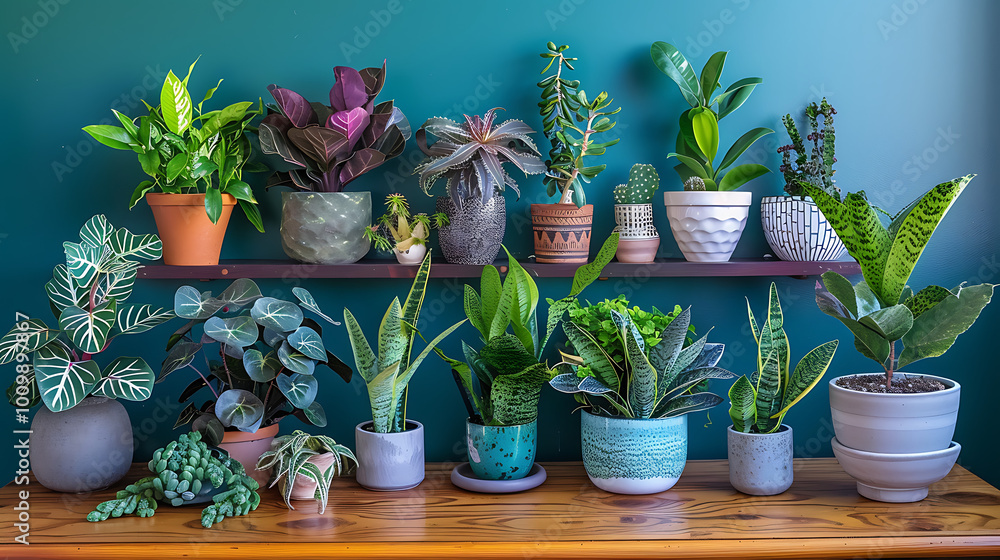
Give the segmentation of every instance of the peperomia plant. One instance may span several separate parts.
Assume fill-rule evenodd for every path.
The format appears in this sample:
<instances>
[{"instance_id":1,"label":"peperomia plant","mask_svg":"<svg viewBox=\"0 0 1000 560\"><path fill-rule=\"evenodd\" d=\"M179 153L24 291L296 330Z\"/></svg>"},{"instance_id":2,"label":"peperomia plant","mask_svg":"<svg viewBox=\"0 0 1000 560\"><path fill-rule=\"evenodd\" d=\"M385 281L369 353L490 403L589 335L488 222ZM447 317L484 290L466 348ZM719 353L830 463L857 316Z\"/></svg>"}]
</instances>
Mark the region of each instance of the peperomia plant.
<instances>
[{"instance_id":1,"label":"peperomia plant","mask_svg":"<svg viewBox=\"0 0 1000 560\"><path fill-rule=\"evenodd\" d=\"M887 390L891 387L893 372L920 359L942 355L951 347L959 335L969 329L992 298L995 285L988 283L965 287L964 283L950 290L933 284L916 293L906 284L918 260L938 225L974 175L967 175L936 186L895 215L887 229L862 192L847 194L841 203L818 186L801 183L804 194L810 195L862 269L864 280L855 285L835 271L826 272L816 286L816 301L821 311L840 320L855 335L855 347L865 356L878 362L885 370ZM901 340L904 349L897 354L895 344Z\"/></svg>"},{"instance_id":2,"label":"peperomia plant","mask_svg":"<svg viewBox=\"0 0 1000 560\"><path fill-rule=\"evenodd\" d=\"M805 112L810 129L806 140L812 143L808 150L791 114L786 114L782 120L792 144L779 147L777 151L781 154L782 162L780 169L784 176L786 183L785 190L792 196L805 196L799 183L805 182L820 188L836 200L840 201L840 190L835 184L833 164L837 161L835 154L835 133L833 117L837 112L824 97L819 105L814 102L807 106ZM817 119L823 115L823 124L821 129ZM795 162L792 161L792 152L795 152Z\"/></svg>"},{"instance_id":3,"label":"peperomia plant","mask_svg":"<svg viewBox=\"0 0 1000 560\"><path fill-rule=\"evenodd\" d=\"M198 408L191 402L180 414L174 428L190 423L212 446L220 443L225 428L251 432L275 423L290 414L311 425L326 426L325 409L315 400L319 383L314 375L317 365L325 365L350 382L352 369L326 349L322 340L322 329L317 322L304 316L304 309L334 325L340 324L324 314L308 290L298 287L292 289L296 302L264 297L255 283L248 279L238 279L215 298L210 292L202 293L190 286L182 286L175 292L175 314L190 321L170 337L167 354L156 382L160 382L173 372L187 367L199 375L180 395L179 402L186 402L207 387L213 397ZM192 363L203 349L206 368L204 372ZM191 333L196 325L202 325L202 335L195 339ZM218 362L209 361L209 355L218 356Z\"/></svg>"},{"instance_id":4,"label":"peperomia plant","mask_svg":"<svg viewBox=\"0 0 1000 560\"><path fill-rule=\"evenodd\" d=\"M750 377L740 376L728 391L731 404L729 412L735 431L750 433L773 433L780 428L785 414L815 386L826 372L835 354L839 341L826 342L807 353L790 373L790 352L788 339L783 327L783 316L776 287L773 281L770 286L767 318L763 325L758 324L748 303L749 322L758 350L756 356L756 370Z\"/></svg>"},{"instance_id":5,"label":"peperomia plant","mask_svg":"<svg viewBox=\"0 0 1000 560\"><path fill-rule=\"evenodd\" d=\"M769 172L768 168L759 164L741 164L725 172L757 140L774 131L767 128L755 128L741 136L729 149L717 167L714 162L719 148L719 121L743 105L761 79L756 77L741 79L713 98L713 93L721 86L719 82L728 52L714 53L705 65L699 77L682 53L673 45L663 42L654 42L651 47L651 58L658 69L674 81L691 108L681 114L675 152L668 154L667 158L676 157L680 162L675 169L688 190L728 191L736 189L751 180Z\"/></svg>"},{"instance_id":6,"label":"peperomia plant","mask_svg":"<svg viewBox=\"0 0 1000 560\"><path fill-rule=\"evenodd\" d=\"M136 235L124 228L115 229L103 215L96 215L86 222L80 231L80 243L64 242L66 262L55 267L52 278L45 286L51 309L58 322L58 327L50 327L40 319L28 318L14 326L0 341L0 365L20 360L19 356L32 354L32 364L18 363L18 380L6 391L10 402L21 408L32 408L41 400L50 411L59 412L72 408L89 395L138 401L144 400L151 395L155 374L141 357L119 357L101 367L93 358L108 349L111 342L120 336L144 332L174 317L169 309L155 308L148 304L127 304L140 264L137 259L154 260L161 257L161 242L155 234Z\"/></svg>"},{"instance_id":7,"label":"peperomia plant","mask_svg":"<svg viewBox=\"0 0 1000 560\"><path fill-rule=\"evenodd\" d=\"M260 148L266 154L276 154L293 167L289 171L276 171L269 180L267 187L285 186L301 191L340 192L352 181L402 153L410 133L410 125L402 112L391 100L375 105L375 99L385 85L385 61L382 67L365 68L360 71L344 66L334 67L335 84L330 91L330 105L308 101L296 92L271 84L268 89L277 103L268 105L269 113L259 126Z\"/></svg>"}]
</instances>

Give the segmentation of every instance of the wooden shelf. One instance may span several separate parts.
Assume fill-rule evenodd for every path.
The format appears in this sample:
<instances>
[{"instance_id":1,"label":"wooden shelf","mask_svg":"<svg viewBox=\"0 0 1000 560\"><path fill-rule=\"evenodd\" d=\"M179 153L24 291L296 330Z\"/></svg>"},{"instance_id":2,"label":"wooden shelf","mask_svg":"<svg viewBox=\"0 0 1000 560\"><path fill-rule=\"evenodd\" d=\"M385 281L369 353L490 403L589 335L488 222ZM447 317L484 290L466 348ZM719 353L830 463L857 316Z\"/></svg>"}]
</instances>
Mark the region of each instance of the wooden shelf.
<instances>
[{"instance_id":1,"label":"wooden shelf","mask_svg":"<svg viewBox=\"0 0 1000 560\"><path fill-rule=\"evenodd\" d=\"M285 279L336 278L413 278L418 267L398 264L394 261L362 261L354 264L336 265L303 264L288 260L249 260L245 261L225 261L215 266L186 266L148 265L139 269L138 277L149 279L166 279L207 280L245 277L259 279L274 278ZM679 259L663 259L647 264L632 264L613 262L607 265L602 273L602 277L721 277L788 276L804 278L831 270L847 275L860 273L860 266L854 261L818 262L794 262L790 261L737 259L723 263L703 263L689 262ZM483 267L478 265L463 265L435 262L430 273L434 278L474 278L480 276ZM522 265L535 276L541 278L571 277L579 265L541 264L528 261ZM498 261L494 264L504 273L507 267L507 261Z\"/></svg>"},{"instance_id":2,"label":"wooden shelf","mask_svg":"<svg viewBox=\"0 0 1000 560\"><path fill-rule=\"evenodd\" d=\"M351 477L334 480L326 513L320 515L315 501L295 501L295 511L288 510L275 489L262 490L262 504L247 516L226 519L208 530L200 526L200 506L160 506L152 518L125 517L94 524L84 520L87 513L122 487L149 473L138 463L123 482L108 490L79 495L50 492L32 481L26 486L9 484L0 491L0 526L7 527L0 557L113 559L195 557L224 559L433 558L437 559L498 558L846 558L1000 556L1000 492L960 466L932 487L926 500L906 505L870 501L857 495L855 483L832 458L795 460L795 482L784 494L767 497L746 496L730 488L727 461L689 461L677 485L664 493L645 496L614 495L593 487L579 463L545 464L549 479L536 490L507 495L476 494L455 488L448 477L454 464L428 464L426 480L414 490L377 493L360 488ZM28 490L30 546L15 543L18 492Z\"/></svg>"}]
</instances>

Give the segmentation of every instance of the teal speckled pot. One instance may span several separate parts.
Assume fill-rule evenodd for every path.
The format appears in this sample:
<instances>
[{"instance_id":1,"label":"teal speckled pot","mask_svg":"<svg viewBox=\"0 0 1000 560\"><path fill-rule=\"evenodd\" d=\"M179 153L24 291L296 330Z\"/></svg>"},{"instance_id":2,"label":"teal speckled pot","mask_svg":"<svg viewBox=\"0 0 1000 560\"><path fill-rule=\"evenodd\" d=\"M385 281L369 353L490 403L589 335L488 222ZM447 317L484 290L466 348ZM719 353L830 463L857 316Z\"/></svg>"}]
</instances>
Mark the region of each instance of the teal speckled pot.
<instances>
[{"instance_id":1,"label":"teal speckled pot","mask_svg":"<svg viewBox=\"0 0 1000 560\"><path fill-rule=\"evenodd\" d=\"M537 435L537 421L525 424L510 426L484 426L467 420L467 437L469 461L473 472L479 479L494 480L511 480L523 478L530 471L535 459Z\"/></svg>"},{"instance_id":2,"label":"teal speckled pot","mask_svg":"<svg viewBox=\"0 0 1000 560\"><path fill-rule=\"evenodd\" d=\"M598 487L606 491L623 494L648 494L662 492L672 487L680 476L685 466L687 454L687 415L663 419L638 419L598 416L583 410L581 420L582 453L585 469L592 482Z\"/></svg>"}]
</instances>

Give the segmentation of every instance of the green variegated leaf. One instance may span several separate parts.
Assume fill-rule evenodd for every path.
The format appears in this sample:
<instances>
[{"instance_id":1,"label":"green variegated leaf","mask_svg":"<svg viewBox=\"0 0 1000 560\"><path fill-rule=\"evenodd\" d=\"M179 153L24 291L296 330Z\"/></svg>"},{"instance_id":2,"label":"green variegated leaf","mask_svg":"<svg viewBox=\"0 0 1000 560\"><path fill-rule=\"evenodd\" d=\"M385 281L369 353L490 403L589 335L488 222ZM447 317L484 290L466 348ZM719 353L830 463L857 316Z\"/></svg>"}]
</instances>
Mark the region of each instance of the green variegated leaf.
<instances>
[{"instance_id":1,"label":"green variegated leaf","mask_svg":"<svg viewBox=\"0 0 1000 560\"><path fill-rule=\"evenodd\" d=\"M464 290L464 308L466 315L469 319L471 324L479 331L484 340L488 338L488 333L484 324L481 299L474 289L466 283Z\"/></svg>"},{"instance_id":2,"label":"green variegated leaf","mask_svg":"<svg viewBox=\"0 0 1000 560\"><path fill-rule=\"evenodd\" d=\"M357 369L367 383L371 383L374 378L379 374L377 358L371 348L360 326L349 310L345 308L344 313L344 321L348 332Z\"/></svg>"},{"instance_id":3,"label":"green variegated leaf","mask_svg":"<svg viewBox=\"0 0 1000 560\"><path fill-rule=\"evenodd\" d=\"M552 388L560 392L572 394L582 392L595 395L602 395L614 392L614 390L608 387L595 378L590 376L581 378L574 373L563 373L552 378L549 383Z\"/></svg>"},{"instance_id":4,"label":"green variegated leaf","mask_svg":"<svg viewBox=\"0 0 1000 560\"><path fill-rule=\"evenodd\" d=\"M402 317L402 310L398 298L394 298L384 315L380 324L378 334L378 368L380 372L390 365L401 361L408 346L409 339L403 332Z\"/></svg>"},{"instance_id":5,"label":"green variegated leaf","mask_svg":"<svg viewBox=\"0 0 1000 560\"><path fill-rule=\"evenodd\" d=\"M102 371L102 377L94 389L94 394L111 398L120 398L132 401L142 401L147 399L151 394L155 380L155 374L143 359L136 357L119 357Z\"/></svg>"},{"instance_id":6,"label":"green variegated leaf","mask_svg":"<svg viewBox=\"0 0 1000 560\"><path fill-rule=\"evenodd\" d=\"M192 102L185 83L174 75L170 70L161 89L160 100L161 111L164 122L170 131L181 136L192 125Z\"/></svg>"},{"instance_id":7,"label":"green variegated leaf","mask_svg":"<svg viewBox=\"0 0 1000 560\"><path fill-rule=\"evenodd\" d=\"M160 258L162 253L162 244L158 236L153 234L135 235L125 228L121 228L114 232L109 241L109 245L118 258L122 259L132 257L148 260L155 260Z\"/></svg>"},{"instance_id":8,"label":"green variegated leaf","mask_svg":"<svg viewBox=\"0 0 1000 560\"><path fill-rule=\"evenodd\" d=\"M78 286L83 287L89 287L99 272L104 249L104 246L96 246L84 243L84 244L66 242L63 244L66 260L66 267Z\"/></svg>"},{"instance_id":9,"label":"green variegated leaf","mask_svg":"<svg viewBox=\"0 0 1000 560\"><path fill-rule=\"evenodd\" d=\"M59 264L53 270L53 277L44 285L51 304L57 315L68 307L82 307L87 303L89 296L88 290L77 285L70 275L67 268L64 264Z\"/></svg>"},{"instance_id":10,"label":"green variegated leaf","mask_svg":"<svg viewBox=\"0 0 1000 560\"><path fill-rule=\"evenodd\" d=\"M314 375L316 361L292 348L286 340L277 350L277 356L282 365L294 372L309 375Z\"/></svg>"},{"instance_id":11,"label":"green variegated leaf","mask_svg":"<svg viewBox=\"0 0 1000 560\"><path fill-rule=\"evenodd\" d=\"M282 367L281 363L276 352L272 351L265 355L258 350L254 349L248 349L244 354L242 361L245 369L249 377L254 381L260 383L265 383L269 382L275 378Z\"/></svg>"},{"instance_id":12,"label":"green variegated leaf","mask_svg":"<svg viewBox=\"0 0 1000 560\"><path fill-rule=\"evenodd\" d=\"M257 325L251 317L242 315L224 319L217 317L211 317L204 323L204 332L210 338L226 345L241 348L249 347L256 342L258 335Z\"/></svg>"},{"instance_id":13,"label":"green variegated leaf","mask_svg":"<svg viewBox=\"0 0 1000 560\"><path fill-rule=\"evenodd\" d=\"M98 278L97 287L95 294L95 299L99 304L111 299L122 302L131 295L133 286L137 275L137 267L130 267L126 269L112 273L102 275Z\"/></svg>"},{"instance_id":14,"label":"green variegated leaf","mask_svg":"<svg viewBox=\"0 0 1000 560\"><path fill-rule=\"evenodd\" d=\"M714 367L704 367L685 371L678 375L674 383L657 402L657 409L662 402L668 401L681 395L686 392L695 390L701 384L711 379L731 379L736 375L722 368Z\"/></svg>"},{"instance_id":15,"label":"green variegated leaf","mask_svg":"<svg viewBox=\"0 0 1000 560\"><path fill-rule=\"evenodd\" d=\"M64 310L59 319L60 328L65 331L74 344L84 352L91 354L100 352L104 348L116 319L116 303L113 299L94 308L92 312L88 312L78 307L69 307Z\"/></svg>"},{"instance_id":16,"label":"green variegated leaf","mask_svg":"<svg viewBox=\"0 0 1000 560\"><path fill-rule=\"evenodd\" d=\"M114 232L114 228L109 223L104 215L95 215L83 225L80 231L81 242L97 247L103 246Z\"/></svg>"},{"instance_id":17,"label":"green variegated leaf","mask_svg":"<svg viewBox=\"0 0 1000 560\"><path fill-rule=\"evenodd\" d=\"M304 288L298 287L293 287L292 290L293 294L298 298L301 306L311 311L328 322L335 325L340 325L341 323L332 319L332 318L322 312L317 302L310 292Z\"/></svg>"},{"instance_id":18,"label":"green variegated leaf","mask_svg":"<svg viewBox=\"0 0 1000 560\"><path fill-rule=\"evenodd\" d=\"M262 297L260 290L256 283L251 279L241 278L236 280L220 294L216 299L220 301L225 305L230 304L241 307Z\"/></svg>"},{"instance_id":19,"label":"green variegated leaf","mask_svg":"<svg viewBox=\"0 0 1000 560\"><path fill-rule=\"evenodd\" d=\"M61 331L49 328L43 321L36 319L31 319L21 322L14 326L0 341L0 365L9 363L15 360L19 354L29 354L47 345L58 337Z\"/></svg>"},{"instance_id":20,"label":"green variegated leaf","mask_svg":"<svg viewBox=\"0 0 1000 560\"><path fill-rule=\"evenodd\" d=\"M174 312L181 318L193 320L203 320L209 318L224 306L224 302L218 300L214 298L204 296L196 289L190 286L182 286L175 291L174 302Z\"/></svg>"},{"instance_id":21,"label":"green variegated leaf","mask_svg":"<svg viewBox=\"0 0 1000 560\"><path fill-rule=\"evenodd\" d=\"M483 268L481 275L481 300L482 320L484 327L483 332L483 339L488 339L490 327L491 327L499 305L503 286L497 269L492 265L488 265Z\"/></svg>"},{"instance_id":22,"label":"green variegated leaf","mask_svg":"<svg viewBox=\"0 0 1000 560\"><path fill-rule=\"evenodd\" d=\"M396 376L399 371L399 363L397 362L382 370L367 383L367 388L372 409L374 431L378 433L388 433L391 420L391 414L393 410L393 388Z\"/></svg>"},{"instance_id":23,"label":"green variegated leaf","mask_svg":"<svg viewBox=\"0 0 1000 560\"><path fill-rule=\"evenodd\" d=\"M912 327L902 338L904 347L899 357L898 369L900 369L913 362L928 357L940 356L952 346L959 335L967 330L978 318L982 310L991 300L995 285L987 283L960 289L957 294L946 297L936 305L925 311L914 321Z\"/></svg>"},{"instance_id":24,"label":"green variegated leaf","mask_svg":"<svg viewBox=\"0 0 1000 560\"><path fill-rule=\"evenodd\" d=\"M43 402L52 412L60 412L73 407L87 396L101 378L100 367L91 360L73 362L70 355L61 345L52 344L36 350L33 359L35 377Z\"/></svg>"},{"instance_id":25,"label":"green variegated leaf","mask_svg":"<svg viewBox=\"0 0 1000 560\"><path fill-rule=\"evenodd\" d=\"M250 431L251 428L259 423L264 413L264 406L261 400L249 391L237 389L229 389L220 394L215 405L215 415L225 427L234 427L242 431Z\"/></svg>"},{"instance_id":26,"label":"green variegated leaf","mask_svg":"<svg viewBox=\"0 0 1000 560\"><path fill-rule=\"evenodd\" d=\"M810 390L816 386L827 370L835 354L839 341L835 340L823 344L813 349L802 358L796 366L784 395L781 411L772 417L779 419L776 426L780 424L780 419L791 407L802 399Z\"/></svg>"},{"instance_id":27,"label":"green variegated leaf","mask_svg":"<svg viewBox=\"0 0 1000 560\"><path fill-rule=\"evenodd\" d=\"M134 334L144 332L175 317L174 313L170 309L160 308L154 309L150 304L128 304L119 308L117 312L117 327L120 334Z\"/></svg>"},{"instance_id":28,"label":"green variegated leaf","mask_svg":"<svg viewBox=\"0 0 1000 560\"><path fill-rule=\"evenodd\" d=\"M940 286L931 285L924 288L916 294L912 294L904 299L903 303L911 312L915 321L921 314L930 309L952 294L952 292Z\"/></svg>"},{"instance_id":29,"label":"green variegated leaf","mask_svg":"<svg viewBox=\"0 0 1000 560\"><path fill-rule=\"evenodd\" d=\"M673 383L675 379L682 369L677 362L687 336L691 313L689 306L675 317L663 330L660 342L648 350L649 362L656 372L657 379L656 384L660 391L655 395L658 400Z\"/></svg>"},{"instance_id":30,"label":"green variegated leaf","mask_svg":"<svg viewBox=\"0 0 1000 560\"><path fill-rule=\"evenodd\" d=\"M511 320L512 313L516 313L517 302L515 301L517 297L517 278L512 275L508 275L506 281L503 285L495 314L489 328L489 338L493 338L499 336L505 332Z\"/></svg>"},{"instance_id":31,"label":"green variegated leaf","mask_svg":"<svg viewBox=\"0 0 1000 560\"><path fill-rule=\"evenodd\" d=\"M888 341L897 341L910 330L913 324L913 315L905 305L897 304L871 313L860 318L858 322L862 325L870 329Z\"/></svg>"},{"instance_id":32,"label":"green variegated leaf","mask_svg":"<svg viewBox=\"0 0 1000 560\"><path fill-rule=\"evenodd\" d=\"M289 335L287 339L288 344L293 348L308 357L321 362L326 360L326 350L319 334L314 330L308 327L302 326Z\"/></svg>"},{"instance_id":33,"label":"green variegated leaf","mask_svg":"<svg viewBox=\"0 0 1000 560\"><path fill-rule=\"evenodd\" d=\"M181 340L174 345L168 353L161 366L161 370L157 379L157 383L161 381L169 374L190 364L202 347L202 344L192 342L185 340Z\"/></svg>"},{"instance_id":34,"label":"green variegated leaf","mask_svg":"<svg viewBox=\"0 0 1000 560\"><path fill-rule=\"evenodd\" d=\"M493 423L497 425L516 425L528 423L537 419L538 413L538 403L542 387L550 378L549 371L545 364L537 363L517 373L509 375L500 375L495 378L490 395L493 414Z\"/></svg>"},{"instance_id":35,"label":"green variegated leaf","mask_svg":"<svg viewBox=\"0 0 1000 560\"><path fill-rule=\"evenodd\" d=\"M782 384L778 351L775 341L776 336L784 336L784 332L776 333L772 332L768 323L762 325L761 336L761 344L758 349L757 372L755 383L757 414L757 422L756 427L758 432L765 433L771 429L768 423L771 416L781 410Z\"/></svg>"},{"instance_id":36,"label":"green variegated leaf","mask_svg":"<svg viewBox=\"0 0 1000 560\"><path fill-rule=\"evenodd\" d=\"M599 278L600 274L606 265L613 259L618 247L619 237L619 233L614 232L607 238L593 261L580 266L575 272L571 288L570 295L574 297L578 295L588 286Z\"/></svg>"},{"instance_id":37,"label":"green variegated leaf","mask_svg":"<svg viewBox=\"0 0 1000 560\"><path fill-rule=\"evenodd\" d=\"M300 307L293 303L269 297L264 297L256 300L251 310L251 315L254 321L263 326L278 332L288 332L293 331L301 325L304 317Z\"/></svg>"},{"instance_id":38,"label":"green variegated leaf","mask_svg":"<svg viewBox=\"0 0 1000 560\"><path fill-rule=\"evenodd\" d=\"M593 336L571 321L563 323L563 330L572 346L579 354L585 364L589 366L597 379L604 385L617 392L620 388L620 382L617 369L612 360Z\"/></svg>"},{"instance_id":39,"label":"green variegated leaf","mask_svg":"<svg viewBox=\"0 0 1000 560\"><path fill-rule=\"evenodd\" d=\"M695 394L685 395L665 402L660 409L657 409L653 416L657 418L665 418L674 417L698 411L711 409L721 403L723 399L715 394L709 393L693 393Z\"/></svg>"},{"instance_id":40,"label":"green variegated leaf","mask_svg":"<svg viewBox=\"0 0 1000 560\"><path fill-rule=\"evenodd\" d=\"M416 326L425 296L427 282L430 276L431 258L432 251L428 250L415 275L413 282L405 300L402 305L401 317L403 325L403 332L407 339L407 345L401 360L401 368L404 369L408 367L411 351L412 342L414 337L411 328Z\"/></svg>"},{"instance_id":41,"label":"green variegated leaf","mask_svg":"<svg viewBox=\"0 0 1000 560\"><path fill-rule=\"evenodd\" d=\"M741 376L731 387L728 394L731 402L729 414L733 422L733 430L740 432L749 432L752 427L756 422L756 394L752 385L746 376Z\"/></svg>"},{"instance_id":42,"label":"green variegated leaf","mask_svg":"<svg viewBox=\"0 0 1000 560\"><path fill-rule=\"evenodd\" d=\"M19 391L20 383L15 379L8 388L6 392L8 402L12 407L32 409L41 402L41 398L35 378L34 372L26 373L27 381L24 385L28 388L26 394L20 394L24 390ZM24 399L27 399L27 405L25 405Z\"/></svg>"},{"instance_id":43,"label":"green variegated leaf","mask_svg":"<svg viewBox=\"0 0 1000 560\"><path fill-rule=\"evenodd\" d=\"M294 407L303 409L308 407L314 401L318 391L318 382L314 376L295 373L291 375L282 374L278 376L276 380L278 388Z\"/></svg>"},{"instance_id":44,"label":"green variegated leaf","mask_svg":"<svg viewBox=\"0 0 1000 560\"><path fill-rule=\"evenodd\" d=\"M628 389L628 400L633 410L635 418L651 418L655 408L658 391L657 387L658 373L653 367L640 347L640 339L632 329L626 328L623 334L627 359L631 372ZM613 316L617 313L612 311Z\"/></svg>"}]
</instances>

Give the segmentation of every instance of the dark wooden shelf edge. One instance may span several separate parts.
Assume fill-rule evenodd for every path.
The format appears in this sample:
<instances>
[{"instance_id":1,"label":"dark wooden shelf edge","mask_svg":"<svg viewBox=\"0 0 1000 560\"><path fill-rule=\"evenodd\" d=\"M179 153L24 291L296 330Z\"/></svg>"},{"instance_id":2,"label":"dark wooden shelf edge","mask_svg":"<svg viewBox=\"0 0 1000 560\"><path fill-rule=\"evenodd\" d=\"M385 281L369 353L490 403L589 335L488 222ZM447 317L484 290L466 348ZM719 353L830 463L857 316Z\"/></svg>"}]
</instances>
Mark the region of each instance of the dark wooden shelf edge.
<instances>
[{"instance_id":1,"label":"dark wooden shelf edge","mask_svg":"<svg viewBox=\"0 0 1000 560\"><path fill-rule=\"evenodd\" d=\"M418 267L389 262L371 261L342 265L305 264L280 260L249 260L224 262L214 266L184 266L148 265L139 269L138 277L149 279L168 279L199 280L247 278L292 280L316 278L344 279L359 278L413 278ZM847 275L860 273L860 268L855 261L801 262L771 260L737 259L723 263L700 263L674 259L662 259L652 263L635 264L612 262L602 271L602 277L731 277L786 276L803 278L818 275L831 270ZM478 265L465 265L435 262L430 273L435 278L479 278L483 267ZM522 264L534 276L542 278L572 277L578 265L572 264L540 264L529 261ZM505 274L507 267L507 261L496 261L495 265Z\"/></svg>"}]
</instances>

